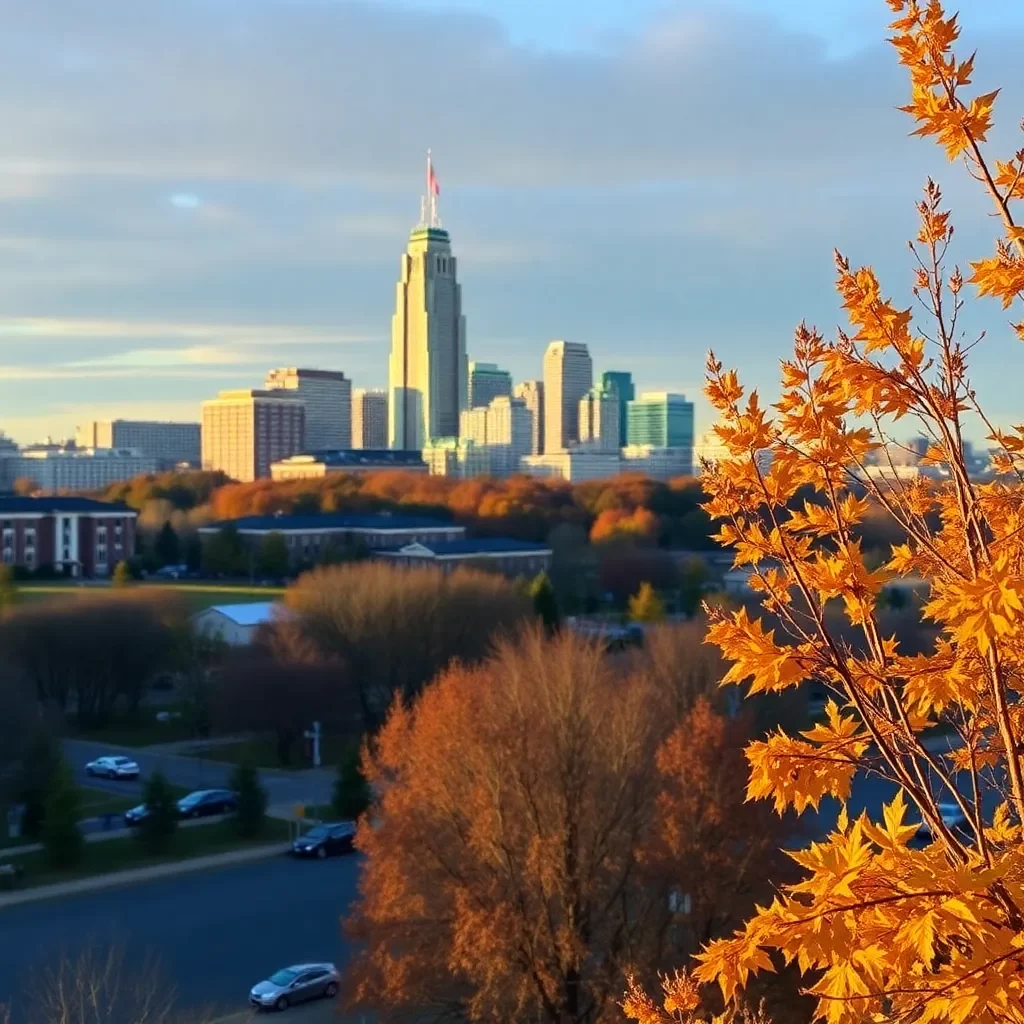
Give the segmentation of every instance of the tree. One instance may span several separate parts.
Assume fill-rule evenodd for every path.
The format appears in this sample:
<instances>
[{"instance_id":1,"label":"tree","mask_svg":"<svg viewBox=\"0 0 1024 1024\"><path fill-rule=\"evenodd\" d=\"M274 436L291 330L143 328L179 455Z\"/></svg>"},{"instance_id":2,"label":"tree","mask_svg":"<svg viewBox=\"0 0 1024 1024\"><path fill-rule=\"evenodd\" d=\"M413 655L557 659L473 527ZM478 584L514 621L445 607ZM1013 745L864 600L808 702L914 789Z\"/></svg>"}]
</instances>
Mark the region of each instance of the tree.
<instances>
[{"instance_id":1,"label":"tree","mask_svg":"<svg viewBox=\"0 0 1024 1024\"><path fill-rule=\"evenodd\" d=\"M140 821L137 834L141 843L152 853L166 852L171 846L178 827L178 816L177 801L170 783L160 771L154 771L148 778L143 788L143 802L147 809L147 813Z\"/></svg>"},{"instance_id":2,"label":"tree","mask_svg":"<svg viewBox=\"0 0 1024 1024\"><path fill-rule=\"evenodd\" d=\"M154 553L158 562L162 566L178 564L180 559L180 547L178 535L170 521L165 520L154 542Z\"/></svg>"},{"instance_id":3,"label":"tree","mask_svg":"<svg viewBox=\"0 0 1024 1024\"><path fill-rule=\"evenodd\" d=\"M243 761L236 766L229 786L237 795L238 805L234 820L236 830L242 838L254 838L262 832L268 801L268 794L265 788L261 785L256 768L250 763Z\"/></svg>"},{"instance_id":4,"label":"tree","mask_svg":"<svg viewBox=\"0 0 1024 1024\"><path fill-rule=\"evenodd\" d=\"M33 728L26 727L20 742L14 741L9 749L16 756L24 752L20 759L20 768L14 780L18 800L22 807L21 832L27 839L36 840L41 837L45 818L46 802L55 770L60 759L59 749L50 731L41 723L37 722Z\"/></svg>"},{"instance_id":5,"label":"tree","mask_svg":"<svg viewBox=\"0 0 1024 1024\"><path fill-rule=\"evenodd\" d=\"M220 529L216 534L203 544L202 555L202 566L207 572L229 576L241 575L247 571L247 561L244 546L237 529L233 525L229 524Z\"/></svg>"},{"instance_id":6,"label":"tree","mask_svg":"<svg viewBox=\"0 0 1024 1024\"><path fill-rule=\"evenodd\" d=\"M920 205L914 293L929 322L916 327L912 312L887 299L874 272L836 257L838 288L853 329L831 343L806 325L797 330L793 357L782 365L782 394L773 417L712 354L706 392L720 419L716 431L729 456L703 479L720 542L736 549L736 564L752 565L765 612L780 625L772 630L746 608L716 615L708 634L731 664L726 682L748 681L752 694L789 690L812 678L830 688L826 721L799 736L780 731L749 745L749 795L801 813L831 795L844 807L827 839L794 855L807 876L758 910L733 936L712 942L679 984L716 983L727 1000L739 997L750 978L785 960L807 974L819 1016L834 1024L868 1021L1024 1022L1024 956L1019 939L1024 923L1024 777L1022 679L1024 667L1024 535L1020 532L1022 427L998 428L985 418L967 370L970 348L958 325L966 301L964 276L946 263L952 228L938 186L929 181ZM1008 308L1024 294L1024 236L1014 219L1024 194L1024 148L1007 161L990 162L984 148L996 93L968 96L975 58L960 59L953 50L959 29L938 1L889 0L896 15L893 42L913 81L909 111L923 136L936 136L951 159L962 159L993 200L1004 233L994 256L973 262L970 283ZM893 576L920 577L931 584L924 614L941 629L934 647L912 655L879 624L878 593ZM935 479L881 480L864 469L870 455L886 463L895 421L905 417L922 427L931 443L923 464L942 467ZM868 568L857 529L874 503L906 532L881 568ZM982 484L972 478L963 438L972 423L981 423L995 449L996 479ZM866 773L888 780L895 794L880 812L846 813L854 778ZM941 721L953 727L957 740L948 754L937 753L928 733ZM649 1023L670 1017L630 1001L629 1017ZM837 614L861 637L856 648L833 625ZM760 448L771 450L773 462L765 472L756 457ZM793 502L797 488L814 489L807 501ZM922 832L932 841L922 850L914 841Z\"/></svg>"},{"instance_id":7,"label":"tree","mask_svg":"<svg viewBox=\"0 0 1024 1024\"><path fill-rule=\"evenodd\" d=\"M114 588L127 588L133 584L134 578L130 567L127 561L121 560L116 564L111 577L111 583Z\"/></svg>"},{"instance_id":8,"label":"tree","mask_svg":"<svg viewBox=\"0 0 1024 1024\"><path fill-rule=\"evenodd\" d=\"M633 622L644 623L654 623L662 621L665 617L665 611L664 604L653 587L649 582L643 582L636 594L629 600L629 617Z\"/></svg>"},{"instance_id":9,"label":"tree","mask_svg":"<svg viewBox=\"0 0 1024 1024\"><path fill-rule=\"evenodd\" d=\"M290 555L284 536L277 531L273 531L263 538L257 555L257 567L260 576L276 580L284 578L288 574L290 566Z\"/></svg>"},{"instance_id":10,"label":"tree","mask_svg":"<svg viewBox=\"0 0 1024 1024\"><path fill-rule=\"evenodd\" d=\"M425 1005L469 1019L544 1021L559 1024L613 1019L625 964L657 956L668 920L667 890L641 882L634 851L651 817L656 776L653 756L661 723L646 689L618 676L600 647L565 629L549 640L539 627L515 642L505 640L485 666L450 668L411 705L396 704L365 767L378 793L373 824L361 823L357 845L367 855L358 898L347 926L359 949L346 977L352 1002L393 1012Z\"/></svg>"},{"instance_id":11,"label":"tree","mask_svg":"<svg viewBox=\"0 0 1024 1024\"><path fill-rule=\"evenodd\" d=\"M356 688L346 667L339 659L322 654L294 623L281 621L262 631L253 644L226 657L212 685L212 719L221 731L241 730L274 735L278 762L285 768L294 763L297 746L314 721L319 721L325 730L356 735L361 731L361 714Z\"/></svg>"},{"instance_id":12,"label":"tree","mask_svg":"<svg viewBox=\"0 0 1024 1024\"><path fill-rule=\"evenodd\" d=\"M546 630L552 632L559 627L561 618L556 595L550 579L546 573L542 572L531 581L528 591L536 615L542 622Z\"/></svg>"},{"instance_id":13,"label":"tree","mask_svg":"<svg viewBox=\"0 0 1024 1024\"><path fill-rule=\"evenodd\" d=\"M324 659L335 659L346 667L366 726L373 729L379 725L396 692L411 698L454 658L473 663L485 657L496 637L519 626L530 614L529 601L518 587L501 576L462 570L447 574L437 568L408 568L370 562L318 568L303 575L284 597L293 624Z\"/></svg>"},{"instance_id":14,"label":"tree","mask_svg":"<svg viewBox=\"0 0 1024 1024\"><path fill-rule=\"evenodd\" d=\"M339 763L337 776L334 784L332 796L332 811L341 819L357 819L369 805L371 797L370 789L362 770L360 748L353 744L345 752Z\"/></svg>"},{"instance_id":15,"label":"tree","mask_svg":"<svg viewBox=\"0 0 1024 1024\"><path fill-rule=\"evenodd\" d=\"M42 839L48 858L53 867L60 869L72 867L80 861L84 851L84 839L79 827L80 811L80 795L68 763L61 757L55 766L51 776L45 804Z\"/></svg>"}]
</instances>

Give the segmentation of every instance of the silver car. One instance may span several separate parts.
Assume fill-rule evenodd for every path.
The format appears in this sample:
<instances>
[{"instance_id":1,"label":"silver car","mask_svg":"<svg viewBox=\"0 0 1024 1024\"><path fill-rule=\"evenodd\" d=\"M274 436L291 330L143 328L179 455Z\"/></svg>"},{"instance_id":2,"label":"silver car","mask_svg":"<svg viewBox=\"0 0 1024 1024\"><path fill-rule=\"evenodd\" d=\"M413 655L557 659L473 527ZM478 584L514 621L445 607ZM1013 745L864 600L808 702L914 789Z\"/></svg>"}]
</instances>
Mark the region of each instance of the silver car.
<instances>
[{"instance_id":1,"label":"silver car","mask_svg":"<svg viewBox=\"0 0 1024 1024\"><path fill-rule=\"evenodd\" d=\"M86 773L91 776L100 776L112 779L138 779L140 772L139 765L128 757L122 756L103 756L86 764Z\"/></svg>"},{"instance_id":2,"label":"silver car","mask_svg":"<svg viewBox=\"0 0 1024 1024\"><path fill-rule=\"evenodd\" d=\"M288 967L280 970L252 988L249 994L249 1004L259 1009L271 1009L282 1011L295 1004L322 997L333 998L338 992L340 976L333 963L309 963Z\"/></svg>"}]
</instances>

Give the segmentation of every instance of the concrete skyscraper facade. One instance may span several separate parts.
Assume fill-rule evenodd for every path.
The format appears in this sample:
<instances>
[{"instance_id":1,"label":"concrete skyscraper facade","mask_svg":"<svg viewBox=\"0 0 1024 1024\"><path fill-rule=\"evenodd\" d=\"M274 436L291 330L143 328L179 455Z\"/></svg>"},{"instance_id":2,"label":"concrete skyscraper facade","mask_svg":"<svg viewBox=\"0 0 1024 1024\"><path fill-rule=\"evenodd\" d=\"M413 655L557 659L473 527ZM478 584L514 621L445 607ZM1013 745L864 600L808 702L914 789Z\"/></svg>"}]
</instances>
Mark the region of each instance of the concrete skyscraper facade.
<instances>
[{"instance_id":1,"label":"concrete skyscraper facade","mask_svg":"<svg viewBox=\"0 0 1024 1024\"><path fill-rule=\"evenodd\" d=\"M76 445L80 448L107 449L136 449L157 460L157 469L170 469L180 463L198 465L201 457L201 428L199 423L193 423L119 420L91 421L82 426L76 428Z\"/></svg>"},{"instance_id":2,"label":"concrete skyscraper facade","mask_svg":"<svg viewBox=\"0 0 1024 1024\"><path fill-rule=\"evenodd\" d=\"M619 404L619 438L622 445L626 445L628 428L628 403L635 399L635 388L631 373L622 371L604 371L601 376L601 387L603 391L615 393Z\"/></svg>"},{"instance_id":3,"label":"concrete skyscraper facade","mask_svg":"<svg viewBox=\"0 0 1024 1024\"><path fill-rule=\"evenodd\" d=\"M267 391L287 391L296 395L305 406L305 447L310 451L344 450L352 447L351 410L351 380L341 371L289 367L270 370L264 383Z\"/></svg>"},{"instance_id":4,"label":"concrete skyscraper facade","mask_svg":"<svg viewBox=\"0 0 1024 1024\"><path fill-rule=\"evenodd\" d=\"M432 439L458 436L460 412L467 406L468 397L465 319L462 314L461 288L457 280L457 260L452 256L450 238L437 216L438 183L428 158L427 192L420 224L411 232L406 253L402 256L400 278L396 290L396 308L392 323L392 341L389 365L389 444L393 449L423 449Z\"/></svg>"},{"instance_id":5,"label":"concrete skyscraper facade","mask_svg":"<svg viewBox=\"0 0 1024 1024\"><path fill-rule=\"evenodd\" d=\"M544 449L544 385L542 380L526 380L515 386L514 396L523 401L531 417L531 448L528 454L533 455L542 454Z\"/></svg>"},{"instance_id":6,"label":"concrete skyscraper facade","mask_svg":"<svg viewBox=\"0 0 1024 1024\"><path fill-rule=\"evenodd\" d=\"M376 389L354 389L352 399L352 446L356 449L381 450L388 447L388 398L386 390Z\"/></svg>"},{"instance_id":7,"label":"concrete skyscraper facade","mask_svg":"<svg viewBox=\"0 0 1024 1024\"><path fill-rule=\"evenodd\" d=\"M621 446L619 427L620 408L617 392L603 390L599 387L593 387L579 402L579 440L581 445L604 451L617 451Z\"/></svg>"},{"instance_id":8,"label":"concrete skyscraper facade","mask_svg":"<svg viewBox=\"0 0 1024 1024\"><path fill-rule=\"evenodd\" d=\"M564 451L579 442L579 402L593 386L593 361L586 344L559 340L550 342L545 353L543 364L544 388L544 453L551 454Z\"/></svg>"},{"instance_id":9,"label":"concrete skyscraper facade","mask_svg":"<svg viewBox=\"0 0 1024 1024\"><path fill-rule=\"evenodd\" d=\"M221 390L217 398L202 402L202 469L207 470L221 470L233 479L243 482L270 476L270 464L302 451L304 447L305 406L293 390Z\"/></svg>"}]
</instances>

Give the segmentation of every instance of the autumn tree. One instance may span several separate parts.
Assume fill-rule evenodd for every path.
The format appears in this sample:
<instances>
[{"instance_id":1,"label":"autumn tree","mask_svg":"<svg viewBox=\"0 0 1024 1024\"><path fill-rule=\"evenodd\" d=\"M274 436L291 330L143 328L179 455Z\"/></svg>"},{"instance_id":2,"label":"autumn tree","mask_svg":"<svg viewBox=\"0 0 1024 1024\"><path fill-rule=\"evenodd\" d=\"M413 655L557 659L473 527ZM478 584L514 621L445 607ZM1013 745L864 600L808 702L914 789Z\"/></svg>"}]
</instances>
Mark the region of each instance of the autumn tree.
<instances>
[{"instance_id":1,"label":"autumn tree","mask_svg":"<svg viewBox=\"0 0 1024 1024\"><path fill-rule=\"evenodd\" d=\"M956 56L957 24L938 1L888 0L897 17L892 41L912 80L910 112L921 136L935 136L951 160L962 161L992 201L1003 233L993 256L973 261L969 280L947 261L953 226L937 185L929 181L921 204L912 292L926 320L886 298L874 272L836 256L838 289L853 329L830 342L808 327L798 329L793 357L782 364L782 394L771 415L714 356L709 357L707 393L720 418L716 432L729 454L705 479L708 512L720 522L718 541L735 548L737 565L750 565L774 630L745 608L716 616L708 635L731 664L725 682L748 681L751 693L783 691L815 678L832 692L825 722L798 735L780 731L748 746L750 796L798 813L832 795L845 806L827 839L793 855L807 876L758 910L733 936L709 943L691 974L674 978L663 1011L634 988L626 1001L627 1016L646 1023L687 1017L697 983L716 983L727 1000L739 999L753 976L790 962L804 973L820 1017L834 1024L871 1021L1006 1024L1024 1021L1024 701L1024 476L1024 426L998 427L985 417L968 373L969 340L960 327L968 284L1008 309L1024 294L1024 231L1015 220L1024 191L1024 148L1006 160L990 159L986 144L996 92L970 94L975 59ZM931 586L923 612L939 631L933 647L912 655L880 625L878 594L890 579L919 576ZM886 462L897 420L911 419L931 442L923 464L943 467L936 479L882 480L864 470L869 455ZM857 532L871 501L878 503L906 535L880 567L868 567ZM851 816L845 809L855 779L868 773L889 780L898 790L883 810ZM964 450L965 433L981 429L995 449L996 480L972 480ZM861 638L855 646L832 625L837 608ZM932 730L941 720L954 730L955 742L935 744ZM770 470L762 470L755 454L765 448L774 455ZM812 498L795 506L791 500L801 486L813 489ZM915 840L923 831L932 841L922 848Z\"/></svg>"},{"instance_id":2,"label":"autumn tree","mask_svg":"<svg viewBox=\"0 0 1024 1024\"><path fill-rule=\"evenodd\" d=\"M629 615L632 622L645 623L653 623L662 621L665 617L665 608L663 602L650 582L641 583L639 590L629 601Z\"/></svg>"},{"instance_id":3,"label":"autumn tree","mask_svg":"<svg viewBox=\"0 0 1024 1024\"><path fill-rule=\"evenodd\" d=\"M294 627L308 638L322 657L336 658L347 667L367 726L378 726L396 693L412 697L454 658L471 663L487 655L495 638L516 627L530 615L530 601L515 584L500 576L459 569L449 574L433 567L405 568L375 562L318 568L302 576L284 598Z\"/></svg>"},{"instance_id":4,"label":"autumn tree","mask_svg":"<svg viewBox=\"0 0 1024 1024\"><path fill-rule=\"evenodd\" d=\"M13 607L17 599L17 588L15 583L14 574L12 567L6 564L0 564L0 616L7 609Z\"/></svg>"},{"instance_id":5,"label":"autumn tree","mask_svg":"<svg viewBox=\"0 0 1024 1024\"><path fill-rule=\"evenodd\" d=\"M129 565L126 561L122 560L115 565L111 578L111 585L115 588L121 589L129 587L134 581L131 569Z\"/></svg>"},{"instance_id":6,"label":"autumn tree","mask_svg":"<svg viewBox=\"0 0 1024 1024\"><path fill-rule=\"evenodd\" d=\"M530 581L528 592L535 613L548 631L553 631L559 627L561 617L556 594L547 573L543 572Z\"/></svg>"}]
</instances>

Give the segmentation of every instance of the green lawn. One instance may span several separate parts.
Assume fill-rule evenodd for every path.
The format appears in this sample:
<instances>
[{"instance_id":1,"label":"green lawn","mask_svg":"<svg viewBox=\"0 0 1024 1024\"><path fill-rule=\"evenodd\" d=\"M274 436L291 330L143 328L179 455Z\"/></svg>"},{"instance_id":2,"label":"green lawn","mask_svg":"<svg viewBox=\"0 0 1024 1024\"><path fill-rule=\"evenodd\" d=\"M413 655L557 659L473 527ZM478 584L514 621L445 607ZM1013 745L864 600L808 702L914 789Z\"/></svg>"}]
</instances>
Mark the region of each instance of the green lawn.
<instances>
[{"instance_id":1,"label":"green lawn","mask_svg":"<svg viewBox=\"0 0 1024 1024\"><path fill-rule=\"evenodd\" d=\"M67 726L69 735L117 746L134 747L143 747L156 744L176 742L195 738L195 733L187 704L179 701L157 706L141 708L136 717L119 717L103 725L81 729L73 716L69 716ZM166 722L157 720L156 715L163 710L181 715Z\"/></svg>"},{"instance_id":2,"label":"green lawn","mask_svg":"<svg viewBox=\"0 0 1024 1024\"><path fill-rule=\"evenodd\" d=\"M259 846L271 842L281 843L289 838L288 822L266 818L261 836L252 840L242 840L236 834L231 819L205 825L179 829L168 852L158 855L147 854L135 836L84 844L83 860L72 869L58 870L51 867L44 851L11 856L4 861L19 863L25 871L18 888L57 883L102 874Z\"/></svg>"},{"instance_id":3,"label":"green lawn","mask_svg":"<svg viewBox=\"0 0 1024 1024\"><path fill-rule=\"evenodd\" d=\"M275 769L301 769L313 767L310 758L306 756L304 749L294 748L293 763L284 766L278 759L276 744L273 737L257 737L235 743L206 747L199 747L180 752L186 756L236 764L244 760L258 768ZM350 737L329 735L321 738L321 767L331 768L337 766L348 747L357 741Z\"/></svg>"},{"instance_id":4,"label":"green lawn","mask_svg":"<svg viewBox=\"0 0 1024 1024\"><path fill-rule=\"evenodd\" d=\"M178 582L140 582L132 586L142 592L148 592L160 590L180 593L193 613L201 611L213 605L246 603L275 600L285 593L284 588L225 584ZM22 602L39 602L72 595L87 595L98 591L105 592L110 589L102 584L78 584L69 582L39 583L28 582L17 585L17 601Z\"/></svg>"}]
</instances>

